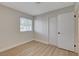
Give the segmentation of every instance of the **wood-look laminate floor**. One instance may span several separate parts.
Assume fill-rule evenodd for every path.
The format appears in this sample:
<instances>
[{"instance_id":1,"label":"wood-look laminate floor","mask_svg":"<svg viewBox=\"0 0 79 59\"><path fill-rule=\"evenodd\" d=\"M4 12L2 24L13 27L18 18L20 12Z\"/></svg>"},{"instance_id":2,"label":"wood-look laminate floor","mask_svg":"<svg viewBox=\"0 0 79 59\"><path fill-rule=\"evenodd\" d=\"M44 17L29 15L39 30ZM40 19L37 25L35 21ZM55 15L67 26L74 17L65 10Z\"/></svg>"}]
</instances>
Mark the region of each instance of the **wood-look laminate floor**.
<instances>
[{"instance_id":1,"label":"wood-look laminate floor","mask_svg":"<svg viewBox=\"0 0 79 59\"><path fill-rule=\"evenodd\" d=\"M45 44L35 41L31 41L31 42L26 43L22 45L16 47L3 52L0 52L0 56L77 56L77 54L73 52L62 49L58 48L57 47Z\"/></svg>"}]
</instances>

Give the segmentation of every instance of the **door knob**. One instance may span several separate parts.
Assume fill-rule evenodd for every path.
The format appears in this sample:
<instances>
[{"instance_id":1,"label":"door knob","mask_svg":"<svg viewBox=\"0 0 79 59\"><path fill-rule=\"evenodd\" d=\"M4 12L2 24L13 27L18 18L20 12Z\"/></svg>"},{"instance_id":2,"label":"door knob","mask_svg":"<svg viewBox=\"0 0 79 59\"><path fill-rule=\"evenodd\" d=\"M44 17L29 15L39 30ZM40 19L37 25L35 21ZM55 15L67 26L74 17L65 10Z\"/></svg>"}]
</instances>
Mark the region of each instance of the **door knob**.
<instances>
[{"instance_id":1,"label":"door knob","mask_svg":"<svg viewBox=\"0 0 79 59\"><path fill-rule=\"evenodd\" d=\"M57 33L60 34L60 32Z\"/></svg>"}]
</instances>

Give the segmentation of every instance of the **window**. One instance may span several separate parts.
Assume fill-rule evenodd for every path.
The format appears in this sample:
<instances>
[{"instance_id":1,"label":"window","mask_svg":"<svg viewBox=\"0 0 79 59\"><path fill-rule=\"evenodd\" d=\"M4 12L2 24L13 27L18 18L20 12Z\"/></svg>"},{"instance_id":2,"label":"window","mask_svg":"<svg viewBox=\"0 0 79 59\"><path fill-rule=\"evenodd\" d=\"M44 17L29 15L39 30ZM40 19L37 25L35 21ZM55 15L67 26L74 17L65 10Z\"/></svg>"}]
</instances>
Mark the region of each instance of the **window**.
<instances>
[{"instance_id":1,"label":"window","mask_svg":"<svg viewBox=\"0 0 79 59\"><path fill-rule=\"evenodd\" d=\"M31 31L32 31L32 20L28 19L24 17L20 17L20 32Z\"/></svg>"}]
</instances>

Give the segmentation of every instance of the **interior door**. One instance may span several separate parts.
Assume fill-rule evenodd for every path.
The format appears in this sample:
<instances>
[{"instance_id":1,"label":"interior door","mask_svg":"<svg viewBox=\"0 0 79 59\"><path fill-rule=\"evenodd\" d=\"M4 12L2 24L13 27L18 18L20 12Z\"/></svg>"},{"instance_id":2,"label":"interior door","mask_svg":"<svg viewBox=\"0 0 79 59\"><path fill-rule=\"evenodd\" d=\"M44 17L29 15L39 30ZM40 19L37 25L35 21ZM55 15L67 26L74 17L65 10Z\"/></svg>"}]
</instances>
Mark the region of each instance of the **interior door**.
<instances>
[{"instance_id":1,"label":"interior door","mask_svg":"<svg viewBox=\"0 0 79 59\"><path fill-rule=\"evenodd\" d=\"M67 12L69 13L66 13L58 15L58 21L57 19L58 25L58 47L63 48L69 50L74 51L74 20L73 13L71 12Z\"/></svg>"},{"instance_id":2,"label":"interior door","mask_svg":"<svg viewBox=\"0 0 79 59\"><path fill-rule=\"evenodd\" d=\"M57 16L52 16L54 17L51 17L47 20L49 21L48 24L49 24L48 28L49 32L48 30L49 36L49 43L53 45L57 45Z\"/></svg>"}]
</instances>

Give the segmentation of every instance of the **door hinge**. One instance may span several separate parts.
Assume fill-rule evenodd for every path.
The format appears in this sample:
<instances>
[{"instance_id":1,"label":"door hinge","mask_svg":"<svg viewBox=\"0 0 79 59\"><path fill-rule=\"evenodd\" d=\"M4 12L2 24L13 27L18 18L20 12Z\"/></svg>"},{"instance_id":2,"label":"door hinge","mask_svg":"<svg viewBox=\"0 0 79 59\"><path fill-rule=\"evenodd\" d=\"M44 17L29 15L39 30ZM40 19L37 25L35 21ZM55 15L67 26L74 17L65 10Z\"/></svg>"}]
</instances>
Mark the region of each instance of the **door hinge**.
<instances>
[{"instance_id":1,"label":"door hinge","mask_svg":"<svg viewBox=\"0 0 79 59\"><path fill-rule=\"evenodd\" d=\"M76 47L76 45L73 46Z\"/></svg>"},{"instance_id":2,"label":"door hinge","mask_svg":"<svg viewBox=\"0 0 79 59\"><path fill-rule=\"evenodd\" d=\"M76 18L76 15L74 15L74 18Z\"/></svg>"}]
</instances>

